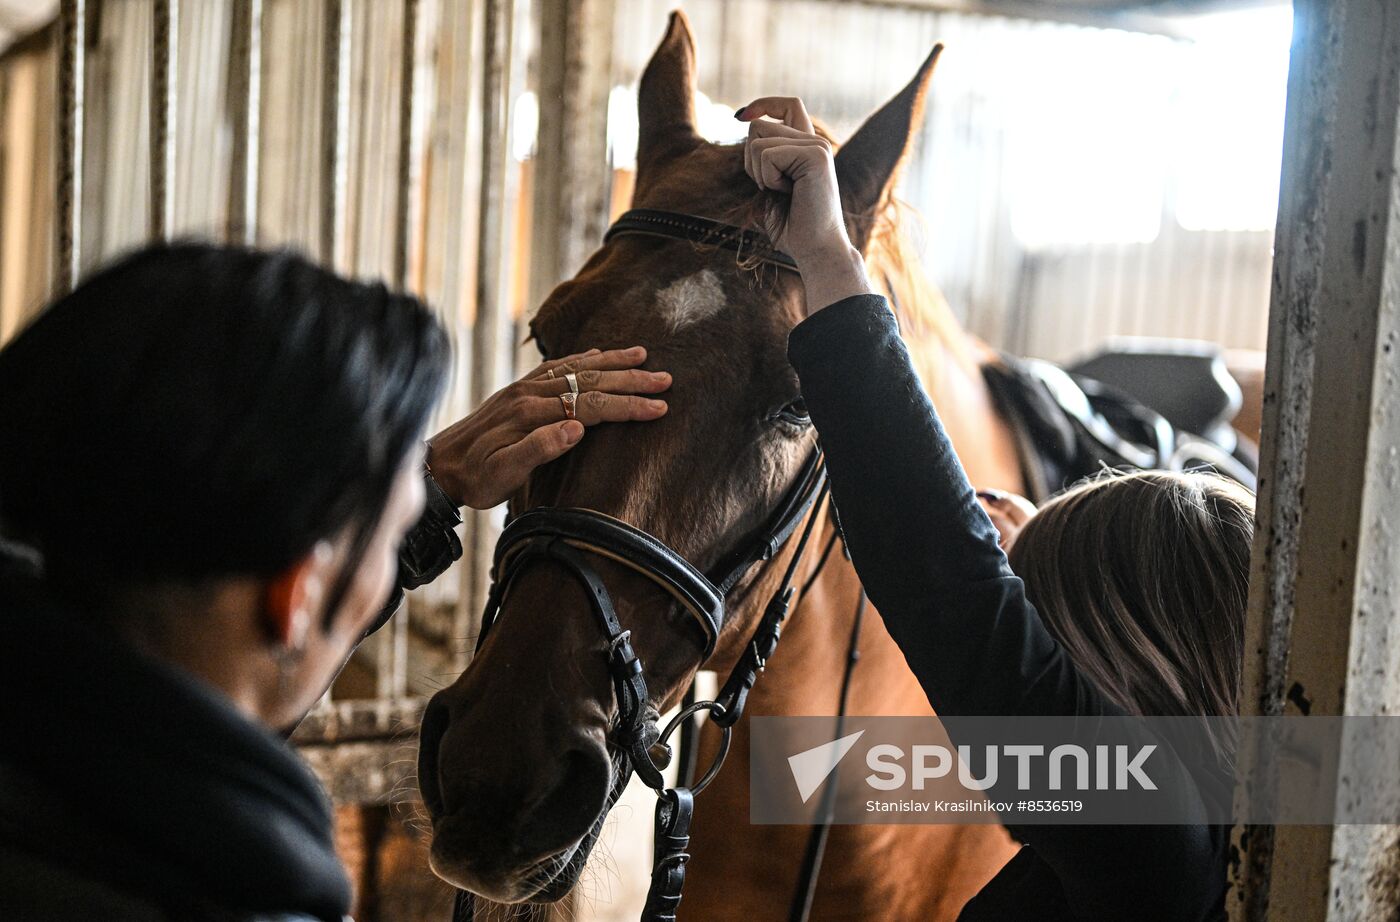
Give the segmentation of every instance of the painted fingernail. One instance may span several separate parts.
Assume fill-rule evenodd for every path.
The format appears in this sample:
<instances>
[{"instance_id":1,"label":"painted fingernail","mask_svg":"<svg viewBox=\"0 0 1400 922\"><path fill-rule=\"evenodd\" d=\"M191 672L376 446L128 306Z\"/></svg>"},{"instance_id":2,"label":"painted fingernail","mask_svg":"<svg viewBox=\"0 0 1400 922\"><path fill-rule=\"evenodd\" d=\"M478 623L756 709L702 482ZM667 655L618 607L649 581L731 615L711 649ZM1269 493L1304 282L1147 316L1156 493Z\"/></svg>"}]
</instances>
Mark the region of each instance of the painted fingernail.
<instances>
[{"instance_id":1,"label":"painted fingernail","mask_svg":"<svg viewBox=\"0 0 1400 922\"><path fill-rule=\"evenodd\" d=\"M998 503L1002 501L1003 497L996 493L989 491L977 491L976 494L979 498L983 499L989 502Z\"/></svg>"},{"instance_id":2,"label":"painted fingernail","mask_svg":"<svg viewBox=\"0 0 1400 922\"><path fill-rule=\"evenodd\" d=\"M747 107L747 105L736 110L734 117L737 119L742 119L743 115Z\"/></svg>"}]
</instances>

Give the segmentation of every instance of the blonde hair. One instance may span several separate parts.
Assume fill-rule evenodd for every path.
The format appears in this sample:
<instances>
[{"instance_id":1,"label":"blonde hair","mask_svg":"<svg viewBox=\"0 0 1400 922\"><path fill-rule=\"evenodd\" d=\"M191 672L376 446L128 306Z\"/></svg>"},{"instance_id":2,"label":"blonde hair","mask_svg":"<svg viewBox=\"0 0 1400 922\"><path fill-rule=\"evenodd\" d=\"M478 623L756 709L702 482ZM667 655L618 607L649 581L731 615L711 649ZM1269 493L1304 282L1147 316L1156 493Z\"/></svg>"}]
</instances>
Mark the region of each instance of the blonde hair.
<instances>
[{"instance_id":1,"label":"blonde hair","mask_svg":"<svg viewBox=\"0 0 1400 922\"><path fill-rule=\"evenodd\" d=\"M1238 714L1245 612L1254 524L1254 495L1247 489L1216 474L1143 472L1107 475L1075 487L1046 504L1019 532L1009 559L1048 628L1067 651L1073 662L1108 698L1129 714L1148 716L1230 716ZM1221 755L1224 740L1211 741Z\"/></svg>"}]
</instances>

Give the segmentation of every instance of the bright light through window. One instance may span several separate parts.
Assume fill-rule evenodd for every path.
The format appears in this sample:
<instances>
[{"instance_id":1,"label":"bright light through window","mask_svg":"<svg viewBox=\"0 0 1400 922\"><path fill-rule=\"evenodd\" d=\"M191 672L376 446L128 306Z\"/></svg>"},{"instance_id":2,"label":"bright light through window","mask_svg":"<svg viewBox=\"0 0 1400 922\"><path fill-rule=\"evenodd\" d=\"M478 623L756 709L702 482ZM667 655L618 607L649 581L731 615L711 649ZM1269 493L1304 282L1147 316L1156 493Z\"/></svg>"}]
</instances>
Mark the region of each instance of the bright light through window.
<instances>
[{"instance_id":1,"label":"bright light through window","mask_svg":"<svg viewBox=\"0 0 1400 922\"><path fill-rule=\"evenodd\" d=\"M1151 242L1160 232L1171 129L1165 118L1173 90L1176 44L1169 39L1138 34L1088 29L1065 30L1049 41L1042 32L1022 33L1002 46L999 90L1009 94L1006 135L1012 230L1027 249L1057 249L1101 243Z\"/></svg>"},{"instance_id":2,"label":"bright light through window","mask_svg":"<svg viewBox=\"0 0 1400 922\"><path fill-rule=\"evenodd\" d=\"M608 145L613 169L635 170L638 139L637 91L635 86L615 86L610 94L608 109ZM737 143L747 135L747 126L734 118L734 107L712 101L703 93L697 92L695 96L697 127L701 137L715 143Z\"/></svg>"},{"instance_id":3,"label":"bright light through window","mask_svg":"<svg viewBox=\"0 0 1400 922\"><path fill-rule=\"evenodd\" d=\"M635 87L616 86L610 91L608 108L607 129L609 157L614 169L635 170L638 139L637 99Z\"/></svg>"},{"instance_id":4,"label":"bright light through window","mask_svg":"<svg viewBox=\"0 0 1400 922\"><path fill-rule=\"evenodd\" d=\"M1179 166L1176 206L1177 219L1185 229L1198 231L1271 230L1275 224L1281 159L1287 73L1292 27L1292 10L1286 6L1223 13L1182 21L1195 39L1184 61L1175 156Z\"/></svg>"},{"instance_id":5,"label":"bright light through window","mask_svg":"<svg viewBox=\"0 0 1400 922\"><path fill-rule=\"evenodd\" d=\"M534 92L528 90L516 97L512 118L512 125L510 142L512 155L517 162L523 162L535 155L538 133L539 111L538 98Z\"/></svg>"}]
</instances>

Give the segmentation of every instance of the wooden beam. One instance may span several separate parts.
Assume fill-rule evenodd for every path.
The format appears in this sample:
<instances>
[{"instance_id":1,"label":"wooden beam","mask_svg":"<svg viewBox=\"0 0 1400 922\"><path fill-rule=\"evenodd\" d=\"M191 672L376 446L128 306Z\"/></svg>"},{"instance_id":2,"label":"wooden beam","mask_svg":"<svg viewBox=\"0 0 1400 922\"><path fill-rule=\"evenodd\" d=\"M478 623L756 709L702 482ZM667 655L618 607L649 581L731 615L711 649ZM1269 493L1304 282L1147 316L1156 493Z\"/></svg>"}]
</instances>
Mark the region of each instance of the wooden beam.
<instances>
[{"instance_id":1,"label":"wooden beam","mask_svg":"<svg viewBox=\"0 0 1400 922\"><path fill-rule=\"evenodd\" d=\"M502 383L511 370L508 238L511 223L508 199L513 59L516 0L484 0L482 38L480 199L477 217L477 273L472 338L473 343L471 404L480 406ZM472 579L467 604L470 611L478 614L484 606L498 528L494 515L487 510L469 513L468 541Z\"/></svg>"},{"instance_id":2,"label":"wooden beam","mask_svg":"<svg viewBox=\"0 0 1400 922\"><path fill-rule=\"evenodd\" d=\"M58 80L55 211L54 224L55 235L52 292L56 297L70 290L77 278L80 265L86 45L85 27L87 16L85 0L63 0L58 19Z\"/></svg>"},{"instance_id":3,"label":"wooden beam","mask_svg":"<svg viewBox=\"0 0 1400 922\"><path fill-rule=\"evenodd\" d=\"M612 171L607 158L607 117L612 75L614 4L608 0L544 0L540 7L541 32L538 62L539 127L533 173L533 226L529 304L538 306L558 283L574 274L601 240L608 224Z\"/></svg>"},{"instance_id":4,"label":"wooden beam","mask_svg":"<svg viewBox=\"0 0 1400 922\"><path fill-rule=\"evenodd\" d=\"M348 71L349 19L344 8L345 0L324 0L321 92L320 181L321 202L318 233L318 257L327 268L336 268L342 234L342 219L344 204L344 184L341 173L345 163L345 128L343 115L348 95Z\"/></svg>"},{"instance_id":5,"label":"wooden beam","mask_svg":"<svg viewBox=\"0 0 1400 922\"><path fill-rule=\"evenodd\" d=\"M292 742L322 782L334 802L342 804L384 804L416 801L419 797L416 785L417 732L426 700L421 698L373 699L330 702L309 714L293 735Z\"/></svg>"},{"instance_id":6,"label":"wooden beam","mask_svg":"<svg viewBox=\"0 0 1400 922\"><path fill-rule=\"evenodd\" d=\"M395 215L393 246L393 282L400 290L409 288L408 268L414 218L412 203L416 174L413 155L414 103L416 95L416 47L420 5L419 0L402 0L401 67L398 126L398 148L396 168Z\"/></svg>"},{"instance_id":7,"label":"wooden beam","mask_svg":"<svg viewBox=\"0 0 1400 922\"><path fill-rule=\"evenodd\" d=\"M173 200L171 185L175 172L178 77L179 29L179 0L154 0L152 7L152 28L149 132L149 237L153 240L163 239L169 234L172 222Z\"/></svg>"},{"instance_id":8,"label":"wooden beam","mask_svg":"<svg viewBox=\"0 0 1400 922\"><path fill-rule=\"evenodd\" d=\"M231 243L251 245L256 241L259 167L262 54L262 0L233 0L231 27L227 108L231 139L229 191L225 231L225 238Z\"/></svg>"},{"instance_id":9,"label":"wooden beam","mask_svg":"<svg viewBox=\"0 0 1400 922\"><path fill-rule=\"evenodd\" d=\"M1400 713L1400 637L1399 536L1393 527L1400 491L1400 270L1400 20L1387 0L1298 0L1285 132L1285 154L1271 307L1259 500L1242 704L1245 714L1342 715ZM1234 869L1230 911L1236 921L1395 918L1400 911L1400 836L1395 828L1257 826L1234 829L1242 860ZM1341 754L1341 789L1362 762L1345 748ZM1256 773L1256 753L1241 751L1241 768ZM1274 779L1253 776L1267 794Z\"/></svg>"}]
</instances>

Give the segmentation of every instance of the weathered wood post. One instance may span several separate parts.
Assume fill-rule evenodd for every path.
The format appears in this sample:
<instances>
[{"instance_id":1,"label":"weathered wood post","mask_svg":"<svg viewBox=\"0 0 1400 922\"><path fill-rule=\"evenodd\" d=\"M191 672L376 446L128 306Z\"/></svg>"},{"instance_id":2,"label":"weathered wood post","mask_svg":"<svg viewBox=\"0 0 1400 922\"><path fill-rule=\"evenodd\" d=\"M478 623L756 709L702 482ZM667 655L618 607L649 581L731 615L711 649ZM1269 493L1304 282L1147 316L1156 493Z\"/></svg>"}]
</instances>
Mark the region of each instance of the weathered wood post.
<instances>
[{"instance_id":1,"label":"weathered wood post","mask_svg":"<svg viewBox=\"0 0 1400 922\"><path fill-rule=\"evenodd\" d=\"M262 51L262 0L234 0L231 14L230 45L227 112L231 131L230 171L225 233L228 242L251 245L256 242L257 228L256 209L258 196L260 131Z\"/></svg>"},{"instance_id":2,"label":"weathered wood post","mask_svg":"<svg viewBox=\"0 0 1400 922\"><path fill-rule=\"evenodd\" d=\"M610 0L546 0L540 6L539 127L534 174L533 224L529 304L538 306L559 282L577 272L590 252L598 246L609 220L611 176L607 145L608 102L611 88L614 5Z\"/></svg>"},{"instance_id":3,"label":"weathered wood post","mask_svg":"<svg viewBox=\"0 0 1400 922\"><path fill-rule=\"evenodd\" d=\"M55 209L54 271L51 289L54 296L67 292L77 279L80 256L83 157L86 42L85 28L87 16L85 0L62 0L58 17L57 130Z\"/></svg>"},{"instance_id":4,"label":"weathered wood post","mask_svg":"<svg viewBox=\"0 0 1400 922\"><path fill-rule=\"evenodd\" d=\"M497 389L511 369L509 290L510 277L509 250L510 137L516 28L516 0L484 0L482 31L479 209L477 213L475 313L472 332L471 405L478 405ZM471 577L466 609L475 617L482 610L489 587L489 574L498 528L491 511L470 512L468 533Z\"/></svg>"},{"instance_id":5,"label":"weathered wood post","mask_svg":"<svg viewBox=\"0 0 1400 922\"><path fill-rule=\"evenodd\" d=\"M152 51L150 84L149 151L149 238L157 241L168 236L172 225L174 197L171 188L175 172L178 100L179 0L155 0L152 7Z\"/></svg>"},{"instance_id":6,"label":"weathered wood post","mask_svg":"<svg viewBox=\"0 0 1400 922\"><path fill-rule=\"evenodd\" d=\"M1371 715L1400 713L1400 361L1400 18L1392 0L1296 0L1271 310L1258 513L1242 705L1245 714ZM1400 912L1400 830L1395 827L1236 827L1233 838L1243 860L1234 868L1229 907L1234 920L1394 919ZM1358 769L1354 752L1342 751L1340 786ZM1243 751L1242 766L1255 768L1254 752Z\"/></svg>"}]
</instances>

